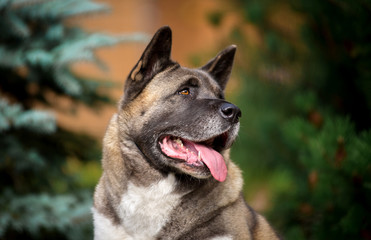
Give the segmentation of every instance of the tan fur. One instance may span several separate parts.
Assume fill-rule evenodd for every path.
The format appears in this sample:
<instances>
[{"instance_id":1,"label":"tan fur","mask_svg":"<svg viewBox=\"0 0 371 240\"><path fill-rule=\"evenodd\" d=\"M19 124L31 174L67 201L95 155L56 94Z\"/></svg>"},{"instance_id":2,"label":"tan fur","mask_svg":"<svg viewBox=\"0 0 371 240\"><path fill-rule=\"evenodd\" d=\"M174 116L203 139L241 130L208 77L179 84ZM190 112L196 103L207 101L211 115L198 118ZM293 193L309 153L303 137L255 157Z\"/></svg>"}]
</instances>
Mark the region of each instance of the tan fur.
<instances>
[{"instance_id":1,"label":"tan fur","mask_svg":"<svg viewBox=\"0 0 371 240\"><path fill-rule=\"evenodd\" d=\"M133 239L146 240L157 239L180 240L193 239L236 240L263 239L279 239L266 220L247 205L242 197L243 180L241 171L229 158L229 148L237 133L239 125L238 121L228 119L230 126L226 127L226 121L214 107L206 108L205 106L227 103L220 96L230 73L235 47L228 48L205 66L204 70L183 68L168 59L170 41L168 28L163 28L158 31L129 76L125 88L125 93L118 106L118 112L112 118L108 126L103 142L103 156L102 161L103 173L95 189L93 210L95 239ZM157 142L161 138L162 130L167 134L176 134L180 137L204 144L205 140L214 140L227 132L228 137L221 151L228 169L228 174L224 182L217 181L206 171L202 171L197 168L185 169L181 162L167 157L158 151ZM191 79L198 84L197 94L187 100L177 97L176 92ZM178 109L189 103L193 104L187 111L200 107L194 114L201 114L188 122L188 115L183 116L184 112ZM201 105L194 105L193 101L200 101ZM221 66L225 69L225 73L220 71ZM178 124L180 128L173 128ZM156 71L154 75L151 71Z\"/></svg>"}]
</instances>

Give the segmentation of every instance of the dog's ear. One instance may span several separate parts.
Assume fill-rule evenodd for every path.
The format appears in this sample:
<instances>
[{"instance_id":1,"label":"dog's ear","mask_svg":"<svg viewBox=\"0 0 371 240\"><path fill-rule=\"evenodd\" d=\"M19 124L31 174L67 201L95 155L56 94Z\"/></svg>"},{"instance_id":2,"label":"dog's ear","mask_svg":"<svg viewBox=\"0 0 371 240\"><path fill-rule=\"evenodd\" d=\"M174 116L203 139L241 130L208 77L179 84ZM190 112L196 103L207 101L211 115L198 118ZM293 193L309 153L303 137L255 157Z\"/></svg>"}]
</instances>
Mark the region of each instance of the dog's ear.
<instances>
[{"instance_id":1,"label":"dog's ear","mask_svg":"<svg viewBox=\"0 0 371 240\"><path fill-rule=\"evenodd\" d=\"M207 72L219 83L220 87L224 90L229 79L231 72L233 64L235 54L236 50L236 46L235 45L231 45L223 50L214 58L210 60L207 64L200 68L203 70Z\"/></svg>"},{"instance_id":2,"label":"dog's ear","mask_svg":"<svg viewBox=\"0 0 371 240\"><path fill-rule=\"evenodd\" d=\"M162 71L174 63L170 58L171 53L172 37L172 33L170 27L164 26L157 31L150 42L147 46L142 55L140 59L130 73L125 83L124 94L125 100L131 100L135 98L144 88L153 77L158 73Z\"/></svg>"}]
</instances>

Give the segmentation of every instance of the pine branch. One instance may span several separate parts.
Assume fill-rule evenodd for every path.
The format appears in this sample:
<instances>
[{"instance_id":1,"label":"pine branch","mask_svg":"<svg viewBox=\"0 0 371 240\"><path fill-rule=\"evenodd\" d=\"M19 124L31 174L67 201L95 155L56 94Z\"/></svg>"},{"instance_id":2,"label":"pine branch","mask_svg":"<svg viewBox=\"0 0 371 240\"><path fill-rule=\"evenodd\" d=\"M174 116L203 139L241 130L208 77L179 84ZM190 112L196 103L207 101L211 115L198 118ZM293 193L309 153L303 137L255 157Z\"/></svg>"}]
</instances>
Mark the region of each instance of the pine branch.
<instances>
[{"instance_id":1,"label":"pine branch","mask_svg":"<svg viewBox=\"0 0 371 240\"><path fill-rule=\"evenodd\" d=\"M82 91L84 82L78 80L78 79L68 72L70 65L74 63L84 61L93 63L103 70L106 70L106 66L96 57L93 51L97 48L115 45L124 42L130 42L147 41L147 35L137 33L135 34L130 34L118 36L118 37L100 34L83 35L76 39L67 42L55 48L52 52L55 57L53 63L54 79L64 92L71 96L77 97L82 94Z\"/></svg>"},{"instance_id":2,"label":"pine branch","mask_svg":"<svg viewBox=\"0 0 371 240\"><path fill-rule=\"evenodd\" d=\"M30 110L24 111L21 105L17 104L10 105L6 100L0 97L0 132L8 130L12 127L16 129L27 129L36 133L46 134L50 134L56 132L56 120L53 114L49 112L45 111L35 110Z\"/></svg>"},{"instance_id":3,"label":"pine branch","mask_svg":"<svg viewBox=\"0 0 371 240\"><path fill-rule=\"evenodd\" d=\"M64 66L58 66L54 71L54 80L63 91L64 93L74 97L77 97L83 94L82 89L82 87L80 83L73 75L69 73L67 69L64 68Z\"/></svg>"},{"instance_id":4,"label":"pine branch","mask_svg":"<svg viewBox=\"0 0 371 240\"><path fill-rule=\"evenodd\" d=\"M85 0L50 0L52 1L47 1L40 4L35 4L23 7L17 10L22 17L29 19L33 19L42 21L59 20L69 17L83 14L96 13L109 10L108 9L107 5L93 2Z\"/></svg>"},{"instance_id":5,"label":"pine branch","mask_svg":"<svg viewBox=\"0 0 371 240\"><path fill-rule=\"evenodd\" d=\"M5 23L8 27L8 29L12 35L18 36L20 38L26 38L30 36L30 31L26 23L17 15L12 12L6 12L3 17L4 19L4 25Z\"/></svg>"},{"instance_id":6,"label":"pine branch","mask_svg":"<svg viewBox=\"0 0 371 240\"><path fill-rule=\"evenodd\" d=\"M27 64L32 66L36 66L40 67L45 70L50 70L50 67L53 65L54 61L54 56L48 51L43 50L45 49L34 49L27 51L24 55L24 60L25 58Z\"/></svg>"},{"instance_id":7,"label":"pine branch","mask_svg":"<svg viewBox=\"0 0 371 240\"><path fill-rule=\"evenodd\" d=\"M53 53L56 57L55 62L55 66L63 66L72 63L80 61L88 61L95 62L96 58L92 51L95 49L108 46L112 46L120 43L139 42L145 42L148 40L148 36L140 33L128 34L117 36L112 36L104 34L96 34L98 33L88 35L84 34L77 37L62 44L53 50Z\"/></svg>"},{"instance_id":8,"label":"pine branch","mask_svg":"<svg viewBox=\"0 0 371 240\"><path fill-rule=\"evenodd\" d=\"M90 225L91 217L90 210L92 203L90 194L86 192L76 195L62 195L54 196L47 194L35 194L23 196L18 196L10 190L8 190L2 194L3 196L0 201L1 210L0 213L0 237L4 236L6 229L12 228L18 231L24 231L28 232L35 237L38 237L42 229L55 229L61 232L65 232L70 240L76 232L69 233L70 229L75 228L77 224L82 231L83 225ZM19 219L20 213L22 217Z\"/></svg>"},{"instance_id":9,"label":"pine branch","mask_svg":"<svg viewBox=\"0 0 371 240\"><path fill-rule=\"evenodd\" d=\"M5 46L1 46L0 44L0 67L9 68L15 68L23 66L25 63L24 64L23 54L21 49L9 49Z\"/></svg>"}]
</instances>

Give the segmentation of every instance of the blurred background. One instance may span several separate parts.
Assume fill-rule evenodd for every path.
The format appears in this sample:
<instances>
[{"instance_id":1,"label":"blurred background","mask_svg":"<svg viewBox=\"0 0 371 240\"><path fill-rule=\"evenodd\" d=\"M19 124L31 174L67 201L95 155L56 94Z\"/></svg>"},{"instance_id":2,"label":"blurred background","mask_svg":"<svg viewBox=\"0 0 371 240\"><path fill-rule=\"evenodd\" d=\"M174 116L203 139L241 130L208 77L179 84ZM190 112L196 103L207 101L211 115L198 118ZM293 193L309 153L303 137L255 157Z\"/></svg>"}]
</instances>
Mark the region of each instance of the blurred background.
<instances>
[{"instance_id":1,"label":"blurred background","mask_svg":"<svg viewBox=\"0 0 371 240\"><path fill-rule=\"evenodd\" d=\"M237 104L242 110L241 128L239 136L232 149L232 159L242 168L244 176L244 194L249 204L267 217L276 230L286 239L371 239L371 27L371 0L339 0L314 1L296 0L206 0L202 1L140 0L135 1L123 0L0 0L0 239L92 239L92 221L90 211L94 187L100 176L101 141L110 118L116 110L116 103L121 95L124 81L151 37L160 26L169 25L173 31L172 58L185 66L194 67L203 65L219 51L233 43L238 47L233 73L226 91L227 100Z\"/></svg>"}]
</instances>

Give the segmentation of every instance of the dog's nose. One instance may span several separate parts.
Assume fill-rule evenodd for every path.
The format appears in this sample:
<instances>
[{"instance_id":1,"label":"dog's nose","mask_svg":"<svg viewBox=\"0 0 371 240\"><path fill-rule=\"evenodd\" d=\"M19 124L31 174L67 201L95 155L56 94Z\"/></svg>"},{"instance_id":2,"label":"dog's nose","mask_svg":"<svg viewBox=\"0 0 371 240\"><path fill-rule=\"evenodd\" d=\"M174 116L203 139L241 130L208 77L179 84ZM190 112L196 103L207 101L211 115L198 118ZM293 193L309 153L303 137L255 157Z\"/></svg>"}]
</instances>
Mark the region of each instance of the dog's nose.
<instances>
[{"instance_id":1,"label":"dog's nose","mask_svg":"<svg viewBox=\"0 0 371 240\"><path fill-rule=\"evenodd\" d=\"M231 103L226 102L221 104L220 109L221 116L232 123L234 123L238 122L238 121L241 116L241 112L239 108Z\"/></svg>"}]
</instances>

